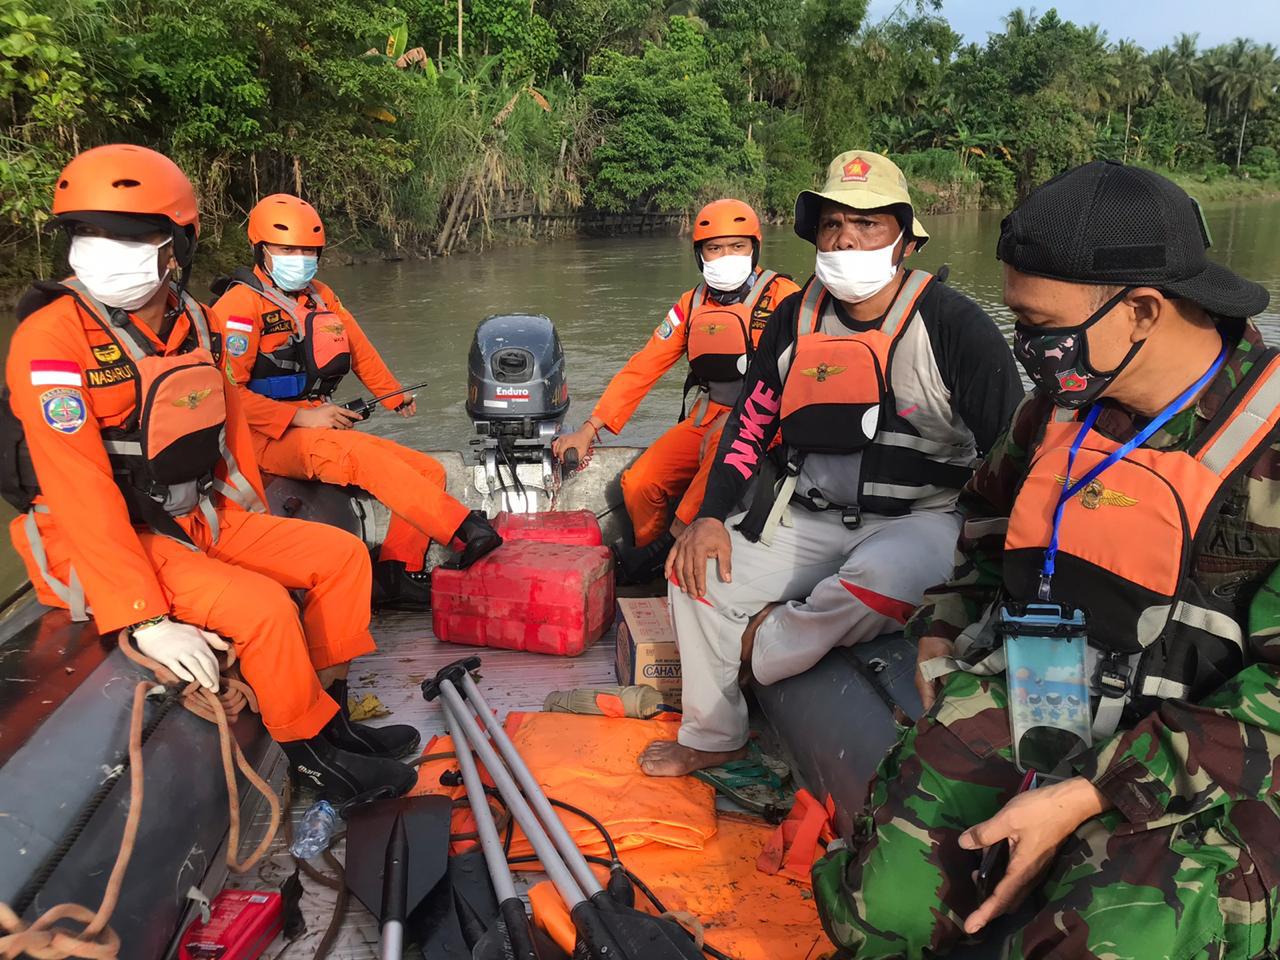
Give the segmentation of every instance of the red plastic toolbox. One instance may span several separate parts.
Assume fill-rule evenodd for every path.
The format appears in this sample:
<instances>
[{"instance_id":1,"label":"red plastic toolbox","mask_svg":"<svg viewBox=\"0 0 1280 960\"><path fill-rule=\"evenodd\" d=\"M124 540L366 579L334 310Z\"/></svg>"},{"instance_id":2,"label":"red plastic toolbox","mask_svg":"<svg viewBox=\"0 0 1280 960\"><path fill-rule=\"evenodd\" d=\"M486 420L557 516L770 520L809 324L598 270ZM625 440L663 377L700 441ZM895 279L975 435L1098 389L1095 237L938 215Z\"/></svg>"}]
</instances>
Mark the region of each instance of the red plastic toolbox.
<instances>
[{"instance_id":1,"label":"red plastic toolbox","mask_svg":"<svg viewBox=\"0 0 1280 960\"><path fill-rule=\"evenodd\" d=\"M505 540L520 541L535 541L584 546L600 546L603 542L601 529L595 514L586 510L576 511L558 511L529 514L502 512L494 519L493 526Z\"/></svg>"},{"instance_id":2,"label":"red plastic toolbox","mask_svg":"<svg viewBox=\"0 0 1280 960\"><path fill-rule=\"evenodd\" d=\"M433 572L432 589L433 627L437 638L449 642L575 657L600 638L612 623L615 611L612 553L604 546L579 546L518 540L508 542L466 570L449 570L438 567Z\"/></svg>"},{"instance_id":3,"label":"red plastic toolbox","mask_svg":"<svg viewBox=\"0 0 1280 960\"><path fill-rule=\"evenodd\" d=\"M215 897L210 906L211 919L207 925L196 919L182 935L178 955L181 960L257 960L281 930L283 922L283 905L279 893L241 890L224 890Z\"/></svg>"}]
</instances>

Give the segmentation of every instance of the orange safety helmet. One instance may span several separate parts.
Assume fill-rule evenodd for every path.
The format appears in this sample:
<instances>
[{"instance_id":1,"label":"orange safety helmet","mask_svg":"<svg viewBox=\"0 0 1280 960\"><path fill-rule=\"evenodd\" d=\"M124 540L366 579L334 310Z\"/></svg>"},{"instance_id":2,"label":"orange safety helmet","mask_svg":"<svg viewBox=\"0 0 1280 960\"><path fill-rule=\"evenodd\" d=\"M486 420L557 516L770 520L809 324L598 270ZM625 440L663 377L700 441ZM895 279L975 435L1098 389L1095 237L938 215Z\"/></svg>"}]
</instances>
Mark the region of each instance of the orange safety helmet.
<instances>
[{"instance_id":1,"label":"orange safety helmet","mask_svg":"<svg viewBox=\"0 0 1280 960\"><path fill-rule=\"evenodd\" d=\"M182 267L188 267L193 257L200 226L196 194L190 180L171 159L151 149L131 144L113 144L90 149L73 158L62 171L55 185L52 210L58 222L69 225L76 222L91 223L113 232L128 235L155 231L167 220L174 238L174 255Z\"/></svg>"},{"instance_id":2,"label":"orange safety helmet","mask_svg":"<svg viewBox=\"0 0 1280 960\"><path fill-rule=\"evenodd\" d=\"M695 245L710 239L728 236L744 236L753 238L758 245L762 240L762 232L759 218L750 205L737 199L726 198L711 202L702 208L695 217L692 238Z\"/></svg>"},{"instance_id":3,"label":"orange safety helmet","mask_svg":"<svg viewBox=\"0 0 1280 960\"><path fill-rule=\"evenodd\" d=\"M258 202L250 212L248 224L248 237L252 245L271 243L294 247L323 247L325 243L324 227L319 215L313 206L301 198L287 194L280 193L268 196Z\"/></svg>"}]
</instances>

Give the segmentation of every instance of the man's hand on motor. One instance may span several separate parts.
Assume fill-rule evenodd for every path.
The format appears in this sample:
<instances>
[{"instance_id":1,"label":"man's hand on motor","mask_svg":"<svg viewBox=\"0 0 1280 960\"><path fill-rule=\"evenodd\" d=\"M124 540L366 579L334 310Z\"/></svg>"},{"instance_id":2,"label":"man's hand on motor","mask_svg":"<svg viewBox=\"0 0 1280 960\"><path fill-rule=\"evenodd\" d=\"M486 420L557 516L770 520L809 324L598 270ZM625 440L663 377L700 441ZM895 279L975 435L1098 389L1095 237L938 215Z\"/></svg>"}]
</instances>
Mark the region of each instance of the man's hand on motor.
<instances>
[{"instance_id":1,"label":"man's hand on motor","mask_svg":"<svg viewBox=\"0 0 1280 960\"><path fill-rule=\"evenodd\" d=\"M227 651L231 646L217 634L167 618L159 622L136 629L133 633L133 639L139 651L167 668L180 679L189 682L194 681L215 694L219 688L219 664L214 650Z\"/></svg>"},{"instance_id":2,"label":"man's hand on motor","mask_svg":"<svg viewBox=\"0 0 1280 960\"><path fill-rule=\"evenodd\" d=\"M318 406L298 408L293 417L292 426L326 429L349 429L361 419L358 413L328 402Z\"/></svg>"},{"instance_id":3,"label":"man's hand on motor","mask_svg":"<svg viewBox=\"0 0 1280 960\"><path fill-rule=\"evenodd\" d=\"M552 445L554 455L559 459L563 459L565 451L571 448L577 451L579 462L584 461L591 449L597 436L597 432L589 421L576 431L553 438Z\"/></svg>"},{"instance_id":4,"label":"man's hand on motor","mask_svg":"<svg viewBox=\"0 0 1280 960\"><path fill-rule=\"evenodd\" d=\"M1080 776L1062 782L1021 793L1013 797L996 815L960 834L959 845L964 850L980 850L1007 839L1010 845L1010 855L1007 869L991 894L963 923L966 934L974 935L993 920L1018 905L1045 872L1062 842L1081 824L1109 808L1110 804L1092 783Z\"/></svg>"},{"instance_id":5,"label":"man's hand on motor","mask_svg":"<svg viewBox=\"0 0 1280 960\"><path fill-rule=\"evenodd\" d=\"M713 558L717 559L720 580L726 583L731 582L731 541L723 521L705 517L696 520L682 532L666 559L665 574L668 580L673 579L682 590L695 599L701 599L705 596L707 561Z\"/></svg>"},{"instance_id":6,"label":"man's hand on motor","mask_svg":"<svg viewBox=\"0 0 1280 960\"><path fill-rule=\"evenodd\" d=\"M951 641L935 636L925 636L918 642L917 669L915 673L915 684L921 698L923 711L927 712L936 700L939 686L939 680L926 680L921 669L924 663L937 657L948 656L952 654L954 646Z\"/></svg>"}]
</instances>

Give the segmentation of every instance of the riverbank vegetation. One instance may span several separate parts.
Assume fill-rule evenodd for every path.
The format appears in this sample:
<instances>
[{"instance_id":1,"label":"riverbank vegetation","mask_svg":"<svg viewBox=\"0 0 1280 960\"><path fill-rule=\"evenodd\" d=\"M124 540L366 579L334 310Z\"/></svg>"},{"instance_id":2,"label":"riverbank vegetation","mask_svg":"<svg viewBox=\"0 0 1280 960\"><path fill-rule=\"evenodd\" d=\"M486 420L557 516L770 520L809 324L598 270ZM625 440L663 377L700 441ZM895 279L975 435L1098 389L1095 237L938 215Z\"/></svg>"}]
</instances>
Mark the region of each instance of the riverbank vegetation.
<instances>
[{"instance_id":1,"label":"riverbank vegetation","mask_svg":"<svg viewBox=\"0 0 1280 960\"><path fill-rule=\"evenodd\" d=\"M687 212L706 199L733 192L781 218L834 154L859 144L895 155L928 209L1006 206L1050 174L1093 157L1113 157L1169 170L1202 195L1280 189L1280 62L1275 48L1245 39L1207 50L1187 33L1150 52L1101 29L1016 9L986 42L964 44L935 7L907 2L887 22L867 23L866 0L245 0L200 6L189 0L0 0L0 270L12 285L53 268L46 212L56 171L78 149L121 140L150 144L176 158L200 189L205 243L223 262L245 255L240 229L254 199L279 189L304 194L327 215L332 248L440 254L486 241L510 218L529 224L551 213Z\"/></svg>"}]
</instances>

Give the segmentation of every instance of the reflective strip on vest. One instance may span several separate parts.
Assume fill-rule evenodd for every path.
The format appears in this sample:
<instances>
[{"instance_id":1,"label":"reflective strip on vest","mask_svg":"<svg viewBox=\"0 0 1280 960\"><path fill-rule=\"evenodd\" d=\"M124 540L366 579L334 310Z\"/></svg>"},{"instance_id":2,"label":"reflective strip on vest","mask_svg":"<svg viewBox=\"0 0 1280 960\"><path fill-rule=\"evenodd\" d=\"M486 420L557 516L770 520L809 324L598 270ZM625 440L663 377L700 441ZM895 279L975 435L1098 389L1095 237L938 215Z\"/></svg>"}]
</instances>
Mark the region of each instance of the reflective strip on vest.
<instances>
[{"instance_id":1,"label":"reflective strip on vest","mask_svg":"<svg viewBox=\"0 0 1280 960\"><path fill-rule=\"evenodd\" d=\"M61 284L71 290L96 314L96 318L108 333L121 344L135 363L156 353L154 345L136 327L126 311L118 311L126 316L126 322L118 325L113 318L113 311L94 297L78 279L72 278ZM212 340L203 310L200 306L186 291L171 283L169 288L178 298L196 333L199 345L212 352Z\"/></svg>"},{"instance_id":2,"label":"reflective strip on vest","mask_svg":"<svg viewBox=\"0 0 1280 960\"><path fill-rule=\"evenodd\" d=\"M1221 474L1246 449L1255 446L1257 434L1267 426L1274 411L1280 404L1280 361L1272 359L1269 369L1263 375L1264 381L1255 391L1243 409L1233 416L1229 424L1200 456L1201 462L1216 473Z\"/></svg>"},{"instance_id":3,"label":"reflective strip on vest","mask_svg":"<svg viewBox=\"0 0 1280 960\"><path fill-rule=\"evenodd\" d=\"M288 314L292 321L297 339L301 341L304 335L299 321L297 301L273 287L265 285L256 287L241 280L234 280L233 283L238 283L251 289ZM304 292L315 302L317 311L329 311L325 301L312 285L309 284Z\"/></svg>"},{"instance_id":4,"label":"reflective strip on vest","mask_svg":"<svg viewBox=\"0 0 1280 960\"><path fill-rule=\"evenodd\" d=\"M869 495L891 499L910 501L924 499L930 497L944 494L953 489L930 484L915 485L868 482L862 485L862 492Z\"/></svg>"},{"instance_id":5,"label":"reflective strip on vest","mask_svg":"<svg viewBox=\"0 0 1280 960\"><path fill-rule=\"evenodd\" d=\"M916 301L923 290L934 277L926 271L911 269L878 329L892 340L914 313ZM820 280L814 275L806 285L797 315L797 338L804 333L816 333L820 331L823 317L830 295ZM806 316L809 329L803 330ZM887 368L884 372L887 381L890 374Z\"/></svg>"},{"instance_id":6,"label":"reflective strip on vest","mask_svg":"<svg viewBox=\"0 0 1280 960\"><path fill-rule=\"evenodd\" d=\"M47 554L35 517L36 512L49 513L48 506L39 505L31 508L26 514L24 521L24 530L34 562L46 585L69 609L72 621L77 622L86 622L92 610L87 605L83 587L73 566L69 568L69 584L63 583L53 575L48 565Z\"/></svg>"},{"instance_id":7,"label":"reflective strip on vest","mask_svg":"<svg viewBox=\"0 0 1280 960\"><path fill-rule=\"evenodd\" d=\"M968 455L971 451L914 435L892 432L877 433L875 443L882 445L899 447L913 450L934 458L958 458Z\"/></svg>"},{"instance_id":8,"label":"reflective strip on vest","mask_svg":"<svg viewBox=\"0 0 1280 960\"><path fill-rule=\"evenodd\" d=\"M227 481L215 479L214 488L225 497L249 512L266 513L266 507L258 497L256 491L243 474L232 452L226 442L225 426L219 435L219 446L227 472Z\"/></svg>"}]
</instances>

